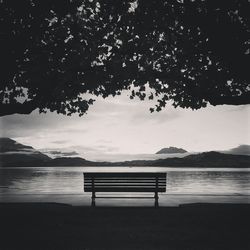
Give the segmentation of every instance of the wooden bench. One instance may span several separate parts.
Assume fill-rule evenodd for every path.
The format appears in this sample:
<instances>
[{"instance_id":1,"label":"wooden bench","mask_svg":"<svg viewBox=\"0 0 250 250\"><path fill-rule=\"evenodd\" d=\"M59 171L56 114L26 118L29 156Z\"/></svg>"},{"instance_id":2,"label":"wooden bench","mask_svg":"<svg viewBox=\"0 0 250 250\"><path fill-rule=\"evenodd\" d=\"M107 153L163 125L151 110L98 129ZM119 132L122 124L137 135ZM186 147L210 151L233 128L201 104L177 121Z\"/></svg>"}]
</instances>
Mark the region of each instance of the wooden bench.
<instances>
[{"instance_id":1,"label":"wooden bench","mask_svg":"<svg viewBox=\"0 0 250 250\"><path fill-rule=\"evenodd\" d=\"M96 194L98 192L109 192L116 193L120 192L139 193L154 193L154 197L135 197L131 196L130 198L147 198L145 199L151 198L155 198L155 207L159 207L159 201L158 203L159 198L158 193L161 192L166 192L166 183L167 173L148 173L143 172L139 173L138 172L134 173L133 172L125 173L116 172L110 173L106 172L106 173L95 172L89 173L83 173L84 179L84 192L92 192L92 206L95 206L95 201L97 198L129 198L125 197L119 196L120 197L112 196L107 196L97 197Z\"/></svg>"}]
</instances>

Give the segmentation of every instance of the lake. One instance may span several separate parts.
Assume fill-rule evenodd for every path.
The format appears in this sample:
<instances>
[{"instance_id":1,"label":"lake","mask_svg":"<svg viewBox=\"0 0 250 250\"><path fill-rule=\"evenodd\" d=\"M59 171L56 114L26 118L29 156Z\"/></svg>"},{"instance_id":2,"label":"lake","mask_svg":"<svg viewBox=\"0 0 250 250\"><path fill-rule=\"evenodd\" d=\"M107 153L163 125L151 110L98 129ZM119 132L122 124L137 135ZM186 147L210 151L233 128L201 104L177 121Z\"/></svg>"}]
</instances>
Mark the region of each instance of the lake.
<instances>
[{"instance_id":1,"label":"lake","mask_svg":"<svg viewBox=\"0 0 250 250\"><path fill-rule=\"evenodd\" d=\"M218 195L250 195L250 169L236 169L222 168L218 169L208 168L177 168L155 167L82 167L33 167L27 168L0 168L0 194L10 195L15 194L83 194L83 172L99 171L108 172L116 171L123 172L141 172L139 171L148 172L167 172L167 194Z\"/></svg>"}]
</instances>

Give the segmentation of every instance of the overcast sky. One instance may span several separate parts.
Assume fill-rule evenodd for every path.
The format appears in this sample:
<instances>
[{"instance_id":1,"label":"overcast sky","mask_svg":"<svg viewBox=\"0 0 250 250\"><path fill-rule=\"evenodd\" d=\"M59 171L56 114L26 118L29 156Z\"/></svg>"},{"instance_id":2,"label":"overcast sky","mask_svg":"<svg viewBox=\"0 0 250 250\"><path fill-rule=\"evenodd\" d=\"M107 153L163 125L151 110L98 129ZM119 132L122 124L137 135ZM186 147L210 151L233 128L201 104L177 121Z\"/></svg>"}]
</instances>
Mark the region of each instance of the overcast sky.
<instances>
[{"instance_id":1,"label":"overcast sky","mask_svg":"<svg viewBox=\"0 0 250 250\"><path fill-rule=\"evenodd\" d=\"M184 109L175 109L169 105L166 109L161 112L151 114L148 109L155 104L148 101L130 100L125 92L123 95L115 98L111 97L104 100L99 98L84 117L79 117L76 115L69 117L52 113L44 114L38 114L38 112L34 112L30 115L13 115L0 118L1 132L1 136L13 138L19 142L32 146L37 149L62 149L66 151L74 150L85 156L89 154L139 154L143 153L150 154L155 152L164 147L172 146L181 147L189 151L195 151L224 150L235 147L241 144L250 144L250 132L249 128L250 118L250 105L240 106L225 106L210 107L196 111Z\"/></svg>"}]
</instances>

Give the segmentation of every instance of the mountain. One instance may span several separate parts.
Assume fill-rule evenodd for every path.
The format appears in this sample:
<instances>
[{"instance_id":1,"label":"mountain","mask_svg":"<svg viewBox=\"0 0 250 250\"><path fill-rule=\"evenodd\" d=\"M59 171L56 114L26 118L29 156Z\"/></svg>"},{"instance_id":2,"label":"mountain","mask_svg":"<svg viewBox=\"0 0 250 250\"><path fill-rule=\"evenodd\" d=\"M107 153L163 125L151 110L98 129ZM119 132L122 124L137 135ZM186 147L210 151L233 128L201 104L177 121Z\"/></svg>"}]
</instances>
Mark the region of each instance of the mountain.
<instances>
[{"instance_id":1,"label":"mountain","mask_svg":"<svg viewBox=\"0 0 250 250\"><path fill-rule=\"evenodd\" d=\"M54 159L34 149L33 147L21 144L9 138L0 138L0 167L37 167L44 166L42 167L49 166L92 166L97 164L94 162L88 161L82 158L78 157L59 157ZM76 154L74 151L74 155Z\"/></svg>"},{"instance_id":2,"label":"mountain","mask_svg":"<svg viewBox=\"0 0 250 250\"><path fill-rule=\"evenodd\" d=\"M112 167L119 166L150 167L190 167L213 168L250 168L250 156L225 154L211 151L198 154L189 155L182 158L177 157L164 159L152 160L140 160L117 162L100 162L88 161L82 158L78 157L67 157L57 158L50 161L46 163L46 166L98 166L100 167L105 166Z\"/></svg>"},{"instance_id":3,"label":"mountain","mask_svg":"<svg viewBox=\"0 0 250 250\"><path fill-rule=\"evenodd\" d=\"M9 138L0 138L0 153L11 152L20 152L24 151L28 152L32 152L35 150L30 146L24 145L17 142L16 141Z\"/></svg>"},{"instance_id":4,"label":"mountain","mask_svg":"<svg viewBox=\"0 0 250 250\"><path fill-rule=\"evenodd\" d=\"M167 147L169 148L163 148L157 152L155 153L158 154L167 154L182 153L187 153L187 151L181 148L171 147Z\"/></svg>"},{"instance_id":5,"label":"mountain","mask_svg":"<svg viewBox=\"0 0 250 250\"><path fill-rule=\"evenodd\" d=\"M154 160L140 160L117 162L97 162L91 161L78 157L61 157L53 159L29 146L21 144L9 138L0 138L0 167L31 167L44 166L42 167L51 166L101 166L131 166L146 167L150 166L171 167L188 167L221 168L225 167L230 168L250 168L250 155L246 155L226 154L212 151L180 157L176 157Z\"/></svg>"},{"instance_id":6,"label":"mountain","mask_svg":"<svg viewBox=\"0 0 250 250\"><path fill-rule=\"evenodd\" d=\"M16 142L16 141L9 138L0 138L0 166L42 166L47 162L51 160L51 158L44 154L36 150L30 146L24 145Z\"/></svg>"},{"instance_id":7,"label":"mountain","mask_svg":"<svg viewBox=\"0 0 250 250\"><path fill-rule=\"evenodd\" d=\"M222 167L233 168L249 168L250 166L250 156L235 155L219 153L220 152L209 151L211 152L205 152L203 153L190 155L183 158L178 158L172 159L174 161L166 161L168 160L172 160L170 159L162 160L162 161L154 163L154 165L160 165L164 166L170 164L173 166L198 167L207 167L218 168Z\"/></svg>"},{"instance_id":8,"label":"mountain","mask_svg":"<svg viewBox=\"0 0 250 250\"><path fill-rule=\"evenodd\" d=\"M148 166L171 167L187 167L222 168L250 168L250 156L225 154L217 152L212 151L210 152L206 152L198 154L189 155L182 158L176 158L178 157L163 159L148 161L140 160L142 161L131 161L114 163L111 165L120 166Z\"/></svg>"},{"instance_id":9,"label":"mountain","mask_svg":"<svg viewBox=\"0 0 250 250\"><path fill-rule=\"evenodd\" d=\"M97 164L94 162L88 161L82 158L78 157L60 157L51 160L47 162L46 161L46 166L92 166Z\"/></svg>"},{"instance_id":10,"label":"mountain","mask_svg":"<svg viewBox=\"0 0 250 250\"><path fill-rule=\"evenodd\" d=\"M225 152L226 153L232 154L243 155L250 155L250 145L241 145L235 148L233 148Z\"/></svg>"}]
</instances>

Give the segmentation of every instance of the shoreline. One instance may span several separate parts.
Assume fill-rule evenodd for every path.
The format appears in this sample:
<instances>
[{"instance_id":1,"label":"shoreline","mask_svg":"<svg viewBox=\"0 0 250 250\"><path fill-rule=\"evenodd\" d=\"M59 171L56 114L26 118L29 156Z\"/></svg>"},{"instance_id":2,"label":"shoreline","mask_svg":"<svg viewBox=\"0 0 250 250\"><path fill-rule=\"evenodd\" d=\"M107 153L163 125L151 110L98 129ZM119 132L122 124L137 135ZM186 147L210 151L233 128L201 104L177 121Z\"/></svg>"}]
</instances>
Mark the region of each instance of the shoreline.
<instances>
[{"instance_id":1,"label":"shoreline","mask_svg":"<svg viewBox=\"0 0 250 250\"><path fill-rule=\"evenodd\" d=\"M235 203L242 204L250 204L250 195L189 195L167 194L159 195L159 204L161 208L168 207L176 207L187 204L192 203L218 203L231 204ZM91 194L87 193L83 194L45 194L41 194L7 195L0 194L0 201L7 203L30 203L34 202L51 203L55 203L66 204L74 206L78 206L89 207L91 203ZM154 199L129 199L129 197L125 199L97 199L97 206L110 207L110 206L117 207L137 207L139 206L149 208L154 205Z\"/></svg>"},{"instance_id":2,"label":"shoreline","mask_svg":"<svg viewBox=\"0 0 250 250\"><path fill-rule=\"evenodd\" d=\"M185 194L159 194L159 203L160 207L178 207L179 205L183 205L191 203L221 203L230 204L234 203L243 204L250 204L250 195L231 195L215 194L217 195L209 194L206 195L202 194L197 194L193 195ZM27 203L34 202L54 203L67 204L74 206L82 206L86 207L90 206L91 202L91 194L87 193L77 194L49 194L44 193L42 194L0 194L0 201L7 203L23 202ZM109 206L120 207L128 206L133 207L139 206L150 207L154 205L154 199L129 199L128 195L127 193L126 199L97 199L97 206L99 205L109 207Z\"/></svg>"},{"instance_id":3,"label":"shoreline","mask_svg":"<svg viewBox=\"0 0 250 250\"><path fill-rule=\"evenodd\" d=\"M45 165L38 166L40 165L34 166L7 166L0 166L0 169L10 169L35 168L84 168L96 168L100 169L105 168L131 168L131 169L136 168L173 168L194 169L214 169L218 170L223 169L240 169L244 170L246 169L250 170L250 166L223 166L225 167L219 166L220 167L214 166L185 166L180 166L168 165L169 166L154 165L114 165L114 162L109 162L112 164L108 165L59 165L54 165L43 166Z\"/></svg>"},{"instance_id":4,"label":"shoreline","mask_svg":"<svg viewBox=\"0 0 250 250\"><path fill-rule=\"evenodd\" d=\"M161 169L156 172L161 171L183 171L181 170L194 171L198 170L201 171L217 171L224 170L235 171L235 172L239 171L248 172L250 171L250 167L213 167L185 166L134 166L82 166L78 165L80 166L5 166L0 166L0 170L23 169L44 169L48 168L49 169L53 168L64 169L62 168L69 169L75 169L80 168L86 171L86 172L95 171L101 172L105 170L104 172L108 172L107 169L111 170L112 171L115 169L119 171L120 172L124 171L127 172L131 170L132 170L133 173L135 169L142 170L144 171L142 172L152 172L152 170L159 169Z\"/></svg>"}]
</instances>

